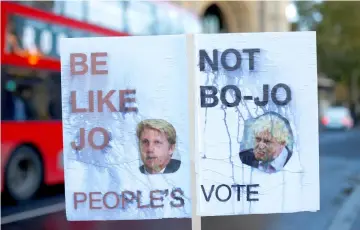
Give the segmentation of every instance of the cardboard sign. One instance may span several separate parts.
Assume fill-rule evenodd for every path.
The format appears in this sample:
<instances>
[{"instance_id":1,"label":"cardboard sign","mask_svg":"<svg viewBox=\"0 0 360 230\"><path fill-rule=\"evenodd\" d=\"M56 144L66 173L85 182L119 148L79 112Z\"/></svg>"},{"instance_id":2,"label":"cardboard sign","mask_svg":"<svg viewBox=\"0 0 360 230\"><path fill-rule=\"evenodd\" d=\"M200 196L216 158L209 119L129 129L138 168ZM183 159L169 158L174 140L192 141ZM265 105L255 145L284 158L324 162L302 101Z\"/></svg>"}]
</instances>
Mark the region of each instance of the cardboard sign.
<instances>
[{"instance_id":1,"label":"cardboard sign","mask_svg":"<svg viewBox=\"0 0 360 230\"><path fill-rule=\"evenodd\" d=\"M194 221L196 214L202 216L315 211L319 209L319 166L317 98L316 40L313 32L295 33L273 33L116 37L61 39L64 157L66 201L66 212L68 220L112 220L178 218L193 218L193 229L200 229L200 220Z\"/></svg>"},{"instance_id":2,"label":"cardboard sign","mask_svg":"<svg viewBox=\"0 0 360 230\"><path fill-rule=\"evenodd\" d=\"M186 64L186 40L184 36L166 36L162 37L126 37L63 39L61 45L63 118L64 158L65 166L66 214L68 220L116 220L139 219L178 218L191 217L190 162L190 137L188 96L189 90L187 77L188 71Z\"/></svg>"},{"instance_id":3,"label":"cardboard sign","mask_svg":"<svg viewBox=\"0 0 360 230\"><path fill-rule=\"evenodd\" d=\"M314 32L303 32L301 33L272 33L197 35L195 39L198 63L197 76L199 82L200 110L198 139L199 143L197 192L198 196L198 214L204 216L273 213L283 213L319 210L319 172L317 82L316 38Z\"/></svg>"}]
</instances>

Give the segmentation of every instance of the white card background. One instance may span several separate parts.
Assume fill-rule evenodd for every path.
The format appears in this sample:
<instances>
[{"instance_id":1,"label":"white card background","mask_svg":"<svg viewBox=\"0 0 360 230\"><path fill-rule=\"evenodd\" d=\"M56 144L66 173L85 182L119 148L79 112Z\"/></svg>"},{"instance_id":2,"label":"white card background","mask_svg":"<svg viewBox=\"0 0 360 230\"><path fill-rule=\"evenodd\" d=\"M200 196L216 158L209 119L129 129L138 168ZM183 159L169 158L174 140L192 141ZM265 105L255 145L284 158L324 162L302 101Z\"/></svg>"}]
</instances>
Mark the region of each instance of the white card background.
<instances>
[{"instance_id":1,"label":"white card background","mask_svg":"<svg viewBox=\"0 0 360 230\"><path fill-rule=\"evenodd\" d=\"M191 217L189 150L188 88L186 58L186 42L184 36L165 36L161 37L133 37L62 39L61 44L63 118L64 160L65 167L66 213L68 220L114 220L137 219L151 219L176 217ZM181 167L176 173L146 176L139 171L140 159L135 130L138 122L146 118L158 118L165 119L173 125L177 132L177 145L175 155L176 159L181 159ZM149 204L149 191L159 189L173 189L174 187L181 188L184 192L185 206L181 208L172 208L169 203L171 199L168 195L163 202L164 208L138 210L135 203L124 210L120 207L116 209L109 210L105 209L95 210L89 210L89 201L78 205L78 209L74 210L74 192L100 192L104 194L110 191L119 192L126 190L143 192L143 204ZM139 111L138 115L130 113L125 115L119 112L111 113L106 110L102 113L70 113L70 90L77 90L77 106L86 108L88 103L87 94L88 90L103 90L104 94L113 89L136 89L136 103ZM78 52L89 54L93 52L108 52L108 76L70 76L69 63L69 54ZM71 148L70 143L75 140L80 128L90 129L97 126L105 127L111 134L110 146L102 151L91 150L90 146L77 153ZM119 97L112 96L112 101L115 106L119 105ZM97 136L95 142L100 141L101 136ZM96 206L104 206L99 202L95 202ZM107 200L111 205L111 198ZM102 197L97 195L96 199Z\"/></svg>"},{"instance_id":2,"label":"white card background","mask_svg":"<svg viewBox=\"0 0 360 230\"><path fill-rule=\"evenodd\" d=\"M219 92L218 97L223 86L233 84L238 86L242 92L242 96L249 95L262 97L262 84L269 84L271 89L276 83L285 83L292 89L292 100L289 105L279 109L274 106L266 108L270 111L275 111L287 118L290 122L294 138L293 154L283 170L274 174L267 174L244 164L240 161L239 152L247 147L243 144L244 121L253 116L261 115L265 111L257 110L253 101L244 101L236 108L221 108L221 102L215 108L200 108L199 141L200 155L197 159L197 171L198 175L197 188L198 215L204 216L271 213L281 213L303 211L315 211L319 209L319 172L317 84L316 39L314 32L304 32L300 33L264 33L199 35L195 35L196 55L200 49L205 49L211 58L213 49L218 49L221 53L226 49L233 48L239 50L253 48L261 48L261 53L255 57L255 71L249 72L248 63L249 57L245 53L241 71L229 72L225 75L209 72L200 72L197 66L197 73L200 85L218 85ZM251 195L252 198L259 198L258 202L247 202L246 197L246 189L242 190L241 200L237 202L237 195L234 189L229 202L219 202L215 196L215 188L221 184L239 184L243 185L252 184L260 184L259 188L251 189L258 191L258 195ZM209 203L205 200L201 188L202 184L208 195L212 185L216 185ZM228 194L227 188L221 188L218 195L222 198L226 198ZM198 55L195 60L200 60Z\"/></svg>"}]
</instances>

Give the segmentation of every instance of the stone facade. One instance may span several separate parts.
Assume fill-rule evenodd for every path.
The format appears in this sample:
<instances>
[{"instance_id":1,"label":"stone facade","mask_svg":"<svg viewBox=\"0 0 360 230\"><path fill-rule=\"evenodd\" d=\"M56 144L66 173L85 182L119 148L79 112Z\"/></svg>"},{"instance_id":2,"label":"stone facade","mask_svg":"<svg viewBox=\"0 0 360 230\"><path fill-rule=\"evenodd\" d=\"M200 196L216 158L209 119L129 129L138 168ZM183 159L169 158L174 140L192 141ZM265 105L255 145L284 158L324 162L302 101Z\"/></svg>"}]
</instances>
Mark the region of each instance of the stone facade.
<instances>
[{"instance_id":1,"label":"stone facade","mask_svg":"<svg viewBox=\"0 0 360 230\"><path fill-rule=\"evenodd\" d=\"M219 32L255 32L272 31L276 32L283 31L290 31L290 24L287 19L285 12L288 1L208 1L177 1L176 3L181 5L186 8L192 10L204 20L204 32L210 32L214 33Z\"/></svg>"}]
</instances>

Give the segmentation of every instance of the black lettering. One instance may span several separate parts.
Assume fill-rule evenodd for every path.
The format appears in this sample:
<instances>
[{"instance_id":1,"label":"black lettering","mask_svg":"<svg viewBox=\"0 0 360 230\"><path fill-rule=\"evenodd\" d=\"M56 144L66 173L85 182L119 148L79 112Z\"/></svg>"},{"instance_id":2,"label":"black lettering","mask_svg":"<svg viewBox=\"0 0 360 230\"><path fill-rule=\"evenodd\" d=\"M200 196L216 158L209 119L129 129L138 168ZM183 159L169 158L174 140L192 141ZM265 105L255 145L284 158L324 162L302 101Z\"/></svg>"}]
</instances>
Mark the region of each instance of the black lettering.
<instances>
[{"instance_id":1,"label":"black lettering","mask_svg":"<svg viewBox=\"0 0 360 230\"><path fill-rule=\"evenodd\" d=\"M241 92L239 88L234 85L228 85L221 89L220 98L221 102L228 107L231 107L238 106L241 100ZM226 99L226 92L230 89L231 89L235 91L235 100L232 102L228 102Z\"/></svg>"},{"instance_id":2,"label":"black lettering","mask_svg":"<svg viewBox=\"0 0 360 230\"><path fill-rule=\"evenodd\" d=\"M221 63L224 69L228 71L233 71L239 68L240 68L241 64L242 61L240 52L238 50L234 49L227 49L222 53L221 58ZM235 66L229 66L226 60L227 59L227 55L231 53L235 55L236 61L234 65Z\"/></svg>"},{"instance_id":3,"label":"black lettering","mask_svg":"<svg viewBox=\"0 0 360 230\"><path fill-rule=\"evenodd\" d=\"M244 185L235 184L231 186L234 188L237 188L237 201L240 201L241 197L241 188L246 186Z\"/></svg>"},{"instance_id":4,"label":"black lettering","mask_svg":"<svg viewBox=\"0 0 360 230\"><path fill-rule=\"evenodd\" d=\"M201 49L200 51L199 49L199 63L200 71L204 71L205 69L205 59L210 66L213 71L218 71L218 50L216 49L213 50L213 60L211 60L211 59L205 50Z\"/></svg>"},{"instance_id":5,"label":"black lettering","mask_svg":"<svg viewBox=\"0 0 360 230\"><path fill-rule=\"evenodd\" d=\"M224 105L228 106L226 107L231 107L238 106L241 100L241 92L239 88L234 85L227 85L221 89L220 99ZM231 89L235 91L235 98L234 102L228 102L226 99L226 92L230 89Z\"/></svg>"},{"instance_id":6,"label":"black lettering","mask_svg":"<svg viewBox=\"0 0 360 230\"><path fill-rule=\"evenodd\" d=\"M243 49L244 54L245 53L249 53L249 70L254 70L254 54L256 53L260 53L260 49L259 48L256 48L252 49Z\"/></svg>"},{"instance_id":7,"label":"black lettering","mask_svg":"<svg viewBox=\"0 0 360 230\"><path fill-rule=\"evenodd\" d=\"M231 48L230 49L226 49L221 55L220 59L222 67L226 70L229 71L233 71L240 68L241 66L242 61L242 57L241 52L235 49ZM212 59L210 57L206 51L206 50L202 49L200 50L199 51L199 67L200 71L205 71L205 61L209 65L212 71L218 71L219 69L219 62L218 64L219 57L219 53L217 49L214 49ZM250 49L245 49L241 50L245 53L248 53L249 57L249 70L254 70L255 68L255 53L260 53L260 49L258 48L252 48ZM236 61L234 65L230 67L227 61L228 54L234 54L235 56Z\"/></svg>"},{"instance_id":8,"label":"black lettering","mask_svg":"<svg viewBox=\"0 0 360 230\"><path fill-rule=\"evenodd\" d=\"M273 102L277 105L283 106L289 103L291 99L291 91L289 86L285 84L281 83L280 83L276 85L275 85L271 92L271 97ZM283 88L284 89L286 93L286 97L284 101L279 101L276 96L277 95L277 91L279 88Z\"/></svg>"},{"instance_id":9,"label":"black lettering","mask_svg":"<svg viewBox=\"0 0 360 230\"><path fill-rule=\"evenodd\" d=\"M229 200L231 196L231 190L230 186L226 185L227 184L224 184L220 185L217 187L216 192L215 194L217 199L222 202L225 202ZM228 190L229 195L228 193L228 195L225 199L221 199L219 196L218 192L221 187L226 187Z\"/></svg>"},{"instance_id":10,"label":"black lettering","mask_svg":"<svg viewBox=\"0 0 360 230\"><path fill-rule=\"evenodd\" d=\"M213 186L212 184L208 197L206 193L203 185L201 185L202 191L204 195L206 201L209 202L210 199L213 191L214 189L214 184Z\"/></svg>"},{"instance_id":11,"label":"black lettering","mask_svg":"<svg viewBox=\"0 0 360 230\"><path fill-rule=\"evenodd\" d=\"M256 198L252 199L250 198L250 194L258 194L258 191L252 191L250 190L252 186L253 187L259 187L259 184L253 184L251 185L247 185L247 201L257 201L260 199Z\"/></svg>"},{"instance_id":12,"label":"black lettering","mask_svg":"<svg viewBox=\"0 0 360 230\"><path fill-rule=\"evenodd\" d=\"M201 107L215 107L218 103L219 99L216 96L216 95L218 91L216 87L212 86L200 86L200 91L201 103ZM208 104L206 98L211 98L214 100ZM210 94L206 94L207 89L209 92L210 90Z\"/></svg>"},{"instance_id":13,"label":"black lettering","mask_svg":"<svg viewBox=\"0 0 360 230\"><path fill-rule=\"evenodd\" d=\"M261 101L260 102L259 97L256 97L254 100L255 104L258 106L263 106L267 105L269 98L269 86L268 84L264 84L263 87L263 101Z\"/></svg>"}]
</instances>

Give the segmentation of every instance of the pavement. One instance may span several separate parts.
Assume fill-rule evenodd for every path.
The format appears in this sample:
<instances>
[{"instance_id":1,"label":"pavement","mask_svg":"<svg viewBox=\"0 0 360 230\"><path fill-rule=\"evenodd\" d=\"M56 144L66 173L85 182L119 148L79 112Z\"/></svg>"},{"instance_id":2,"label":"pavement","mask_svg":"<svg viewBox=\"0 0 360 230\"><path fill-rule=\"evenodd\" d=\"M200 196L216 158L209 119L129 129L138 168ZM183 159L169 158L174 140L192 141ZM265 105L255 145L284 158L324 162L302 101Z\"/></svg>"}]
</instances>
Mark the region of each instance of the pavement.
<instances>
[{"instance_id":1,"label":"pavement","mask_svg":"<svg viewBox=\"0 0 360 230\"><path fill-rule=\"evenodd\" d=\"M344 204L343 204L341 209L338 211L329 228L329 230L348 229L350 229L356 227L355 222L356 222L359 215L360 209L360 186L356 186L351 192L351 194ZM360 177L356 179L358 179L358 181L360 181Z\"/></svg>"},{"instance_id":2,"label":"pavement","mask_svg":"<svg viewBox=\"0 0 360 230\"><path fill-rule=\"evenodd\" d=\"M202 230L304 230L360 230L360 220L360 127L349 131L321 132L319 141L320 145L320 211L314 213L308 212L284 214L257 215L210 217L202 217ZM166 227L175 230L191 230L191 219L172 219L136 221L70 222L66 221L64 209L64 196L62 191L53 194L44 196L36 200L17 206L6 205L2 207L2 229L13 230L30 228L35 229L69 230L83 228L88 230L99 229L122 229L126 230L132 228L136 230L146 229L151 230L160 229Z\"/></svg>"}]
</instances>

